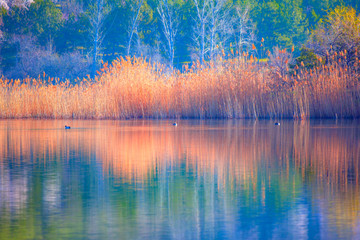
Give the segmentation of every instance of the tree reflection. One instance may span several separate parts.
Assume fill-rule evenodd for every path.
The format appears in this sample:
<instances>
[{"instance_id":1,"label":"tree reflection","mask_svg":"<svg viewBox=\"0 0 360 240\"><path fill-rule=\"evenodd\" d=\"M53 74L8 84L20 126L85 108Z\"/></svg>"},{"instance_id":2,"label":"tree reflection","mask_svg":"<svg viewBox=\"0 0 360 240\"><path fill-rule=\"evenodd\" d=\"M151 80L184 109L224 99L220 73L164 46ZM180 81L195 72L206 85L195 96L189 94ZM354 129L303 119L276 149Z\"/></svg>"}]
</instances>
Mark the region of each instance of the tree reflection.
<instances>
[{"instance_id":1,"label":"tree reflection","mask_svg":"<svg viewBox=\"0 0 360 240\"><path fill-rule=\"evenodd\" d=\"M288 121L277 128L267 121L215 121L199 122L185 121L175 128L163 121L136 121L132 122L106 121L75 121L70 132L63 129L64 121L15 120L0 122L0 239L27 236L50 238L59 235L67 237L92 235L99 238L116 236L120 233L126 238L154 237L159 238L211 238L224 237L233 238L237 236L260 238L293 237L319 235L326 237L333 233L340 237L347 237L355 235L359 221L360 201L359 188L359 161L360 157L359 130L355 121L342 124L301 122Z\"/></svg>"}]
</instances>

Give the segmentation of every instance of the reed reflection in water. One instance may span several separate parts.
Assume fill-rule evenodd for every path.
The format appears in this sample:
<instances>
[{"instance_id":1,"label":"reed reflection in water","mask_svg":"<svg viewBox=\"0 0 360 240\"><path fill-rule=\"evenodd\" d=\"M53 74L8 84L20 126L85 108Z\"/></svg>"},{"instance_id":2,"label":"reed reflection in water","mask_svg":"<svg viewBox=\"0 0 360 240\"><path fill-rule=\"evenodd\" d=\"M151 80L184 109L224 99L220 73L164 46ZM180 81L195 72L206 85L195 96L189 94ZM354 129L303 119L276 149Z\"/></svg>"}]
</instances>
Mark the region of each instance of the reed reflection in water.
<instances>
[{"instance_id":1,"label":"reed reflection in water","mask_svg":"<svg viewBox=\"0 0 360 240\"><path fill-rule=\"evenodd\" d=\"M178 127L173 127L169 121L71 121L72 130L63 129L67 121L21 120L2 120L0 126L0 239L102 238L129 239L149 238L162 239L193 239L216 238L239 239L318 238L323 239L360 238L360 200L359 187L360 129L357 121L332 122L286 121L279 127L268 121L181 121Z\"/></svg>"}]
</instances>

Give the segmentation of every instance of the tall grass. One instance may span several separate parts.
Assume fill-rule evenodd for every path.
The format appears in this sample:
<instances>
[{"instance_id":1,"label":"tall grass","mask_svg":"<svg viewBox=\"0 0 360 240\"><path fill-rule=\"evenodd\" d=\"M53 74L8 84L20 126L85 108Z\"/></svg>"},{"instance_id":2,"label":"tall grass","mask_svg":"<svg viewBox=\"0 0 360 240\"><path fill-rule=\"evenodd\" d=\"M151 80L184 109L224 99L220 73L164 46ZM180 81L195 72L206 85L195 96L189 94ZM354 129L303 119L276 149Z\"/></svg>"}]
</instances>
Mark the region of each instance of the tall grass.
<instances>
[{"instance_id":1,"label":"tall grass","mask_svg":"<svg viewBox=\"0 0 360 240\"><path fill-rule=\"evenodd\" d=\"M341 58L308 70L297 69L291 74L282 74L265 64L258 63L252 57L243 56L228 60L219 59L213 62L202 65L198 63L189 68L185 67L182 72L176 71L170 72L163 70L161 65L152 64L141 58L116 60L109 67L106 63L96 80L84 79L72 84L42 77L37 79L13 80L0 79L0 118L60 118L105 119L150 118L304 118L347 118L360 117L360 73L356 65L351 67L341 64Z\"/></svg>"}]
</instances>

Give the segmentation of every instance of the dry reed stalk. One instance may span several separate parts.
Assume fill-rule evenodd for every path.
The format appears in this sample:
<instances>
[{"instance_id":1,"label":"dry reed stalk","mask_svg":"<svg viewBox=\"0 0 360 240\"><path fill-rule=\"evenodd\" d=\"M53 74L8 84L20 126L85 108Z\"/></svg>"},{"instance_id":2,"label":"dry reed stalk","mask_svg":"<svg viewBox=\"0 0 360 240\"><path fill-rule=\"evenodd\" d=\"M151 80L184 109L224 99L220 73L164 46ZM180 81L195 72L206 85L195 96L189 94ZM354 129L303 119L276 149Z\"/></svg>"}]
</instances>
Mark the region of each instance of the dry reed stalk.
<instances>
[{"instance_id":1,"label":"dry reed stalk","mask_svg":"<svg viewBox=\"0 0 360 240\"><path fill-rule=\"evenodd\" d=\"M275 73L266 65L257 63L250 57L244 56L229 60L219 59L215 62L204 64L196 63L190 68L185 68L184 72L168 72L160 65L151 65L146 59L138 58L122 58L115 61L109 67L106 63L99 76L95 80L85 79L73 84L52 79L44 80L40 79L11 80L0 79L0 118L55 118L110 119L149 118L294 118L301 119L315 117L337 118L338 117L360 117L360 98L359 75L358 71L333 61L324 66L309 70L302 70L292 76Z\"/></svg>"}]
</instances>

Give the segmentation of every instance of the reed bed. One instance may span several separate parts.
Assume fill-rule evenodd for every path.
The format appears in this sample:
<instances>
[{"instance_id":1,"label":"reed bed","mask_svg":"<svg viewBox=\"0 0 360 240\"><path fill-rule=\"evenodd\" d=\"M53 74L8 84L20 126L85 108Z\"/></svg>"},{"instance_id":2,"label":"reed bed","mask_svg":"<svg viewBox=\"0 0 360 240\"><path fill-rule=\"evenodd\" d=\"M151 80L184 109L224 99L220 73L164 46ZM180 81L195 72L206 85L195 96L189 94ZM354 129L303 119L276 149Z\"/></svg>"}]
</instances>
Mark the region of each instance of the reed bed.
<instances>
[{"instance_id":1,"label":"reed bed","mask_svg":"<svg viewBox=\"0 0 360 240\"><path fill-rule=\"evenodd\" d=\"M266 64L259 63L252 57L242 56L230 60L218 59L216 61L204 64L195 63L191 68L185 66L183 71L164 71L161 65L153 64L143 58L122 58L115 61L109 66L105 63L96 80L86 79L79 80L72 84L54 79L45 79L44 75L36 79L13 80L0 79L0 118L30 118L119 119L142 118L285 118L305 119L310 118L356 118L360 116L360 72L356 62L350 67L341 63L341 59L336 59L325 64L318 65L313 69L308 70L295 68L292 74L281 74Z\"/></svg>"}]
</instances>

